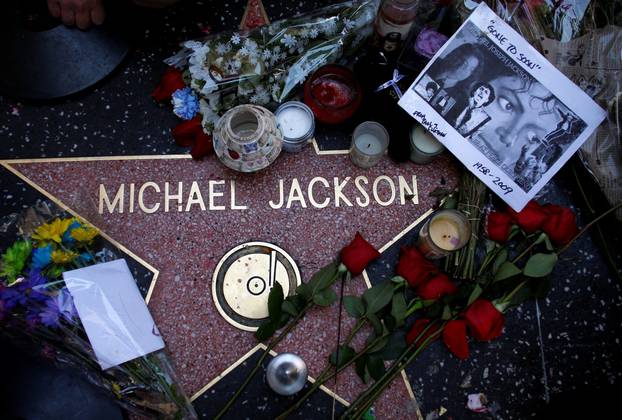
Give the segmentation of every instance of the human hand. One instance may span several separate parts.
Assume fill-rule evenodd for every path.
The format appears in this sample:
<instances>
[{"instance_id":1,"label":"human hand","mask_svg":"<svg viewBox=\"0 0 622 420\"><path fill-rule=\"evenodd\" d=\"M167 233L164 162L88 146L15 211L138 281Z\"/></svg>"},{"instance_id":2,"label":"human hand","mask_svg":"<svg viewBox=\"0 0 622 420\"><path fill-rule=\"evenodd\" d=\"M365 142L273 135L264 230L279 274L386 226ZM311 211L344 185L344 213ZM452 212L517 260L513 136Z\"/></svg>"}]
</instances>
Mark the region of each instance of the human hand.
<instances>
[{"instance_id":1,"label":"human hand","mask_svg":"<svg viewBox=\"0 0 622 420\"><path fill-rule=\"evenodd\" d=\"M105 16L105 11L101 0L47 0L48 8L52 16L60 18L65 25L71 26L75 25L82 30L87 29L93 24L98 25L103 23Z\"/></svg>"}]
</instances>

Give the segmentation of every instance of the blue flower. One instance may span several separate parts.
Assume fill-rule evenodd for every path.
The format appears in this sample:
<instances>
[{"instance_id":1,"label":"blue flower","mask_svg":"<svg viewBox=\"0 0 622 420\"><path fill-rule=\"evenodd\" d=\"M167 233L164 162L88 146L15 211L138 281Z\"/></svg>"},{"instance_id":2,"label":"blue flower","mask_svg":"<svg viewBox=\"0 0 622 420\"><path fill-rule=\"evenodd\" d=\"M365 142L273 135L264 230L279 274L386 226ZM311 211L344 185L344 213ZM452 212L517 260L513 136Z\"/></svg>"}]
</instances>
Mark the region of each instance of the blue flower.
<instances>
[{"instance_id":1,"label":"blue flower","mask_svg":"<svg viewBox=\"0 0 622 420\"><path fill-rule=\"evenodd\" d=\"M189 120L193 118L199 110L199 100L193 92L191 88L187 87L175 91L172 95L173 111L179 117L185 120Z\"/></svg>"},{"instance_id":2,"label":"blue flower","mask_svg":"<svg viewBox=\"0 0 622 420\"><path fill-rule=\"evenodd\" d=\"M45 306L39 315L42 323L51 328L60 326L60 321L62 320L71 323L76 316L76 312L71 294L64 288L55 296L51 297L45 302Z\"/></svg>"},{"instance_id":3,"label":"blue flower","mask_svg":"<svg viewBox=\"0 0 622 420\"><path fill-rule=\"evenodd\" d=\"M77 220L74 220L68 227L64 233L62 237L62 242L67 245L71 245L75 243L75 239L71 236L72 229L73 230L77 228L82 226L81 225Z\"/></svg>"},{"instance_id":4,"label":"blue flower","mask_svg":"<svg viewBox=\"0 0 622 420\"><path fill-rule=\"evenodd\" d=\"M93 259L92 255L87 252L86 252L79 254L79 258L84 262L91 262Z\"/></svg>"},{"instance_id":5,"label":"blue flower","mask_svg":"<svg viewBox=\"0 0 622 420\"><path fill-rule=\"evenodd\" d=\"M42 269L51 263L52 244L48 244L47 246L34 249L32 256L32 267L36 269Z\"/></svg>"}]
</instances>

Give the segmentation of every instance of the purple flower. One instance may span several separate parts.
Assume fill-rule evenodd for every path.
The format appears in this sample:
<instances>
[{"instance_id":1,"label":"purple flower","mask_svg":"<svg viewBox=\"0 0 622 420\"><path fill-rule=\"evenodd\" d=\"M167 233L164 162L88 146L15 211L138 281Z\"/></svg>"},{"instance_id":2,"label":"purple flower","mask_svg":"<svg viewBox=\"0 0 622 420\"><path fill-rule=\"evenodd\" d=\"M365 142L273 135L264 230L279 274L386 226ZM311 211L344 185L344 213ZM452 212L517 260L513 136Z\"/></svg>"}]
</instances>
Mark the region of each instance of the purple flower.
<instances>
[{"instance_id":1,"label":"purple flower","mask_svg":"<svg viewBox=\"0 0 622 420\"><path fill-rule=\"evenodd\" d=\"M76 312L71 295L66 288L60 291L57 295L51 297L45 302L45 306L39 314L42 323L47 326L52 328L60 326L60 321L64 320L71 323L76 316Z\"/></svg>"},{"instance_id":2,"label":"purple flower","mask_svg":"<svg viewBox=\"0 0 622 420\"><path fill-rule=\"evenodd\" d=\"M41 302L47 299L47 295L44 293L45 287L48 282L47 278L41 274L40 270L32 269L28 278L10 287L5 287L0 290L0 301L3 301L4 309L8 311L19 305L25 306L29 301L36 302Z\"/></svg>"}]
</instances>

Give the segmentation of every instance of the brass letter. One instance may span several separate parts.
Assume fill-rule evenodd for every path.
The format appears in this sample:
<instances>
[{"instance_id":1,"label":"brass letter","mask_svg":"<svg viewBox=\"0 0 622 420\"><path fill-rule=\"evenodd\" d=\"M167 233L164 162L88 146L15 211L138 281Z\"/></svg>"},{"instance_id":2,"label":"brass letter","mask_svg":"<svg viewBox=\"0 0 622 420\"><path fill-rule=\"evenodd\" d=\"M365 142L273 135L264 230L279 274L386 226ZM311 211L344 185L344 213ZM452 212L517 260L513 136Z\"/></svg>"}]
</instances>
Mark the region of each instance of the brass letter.
<instances>
[{"instance_id":1,"label":"brass letter","mask_svg":"<svg viewBox=\"0 0 622 420\"><path fill-rule=\"evenodd\" d=\"M413 196L411 200L413 204L419 204L418 199L418 193L416 175L412 175L412 188L411 190L404 177L400 175L398 178L399 187L400 191L400 201L403 206L405 203L405 195L411 195Z\"/></svg>"},{"instance_id":2,"label":"brass letter","mask_svg":"<svg viewBox=\"0 0 622 420\"><path fill-rule=\"evenodd\" d=\"M169 200L177 200L178 203L177 208L178 212L182 211L182 193L183 185L181 181L178 184L178 193L174 195L170 194L170 189L169 191L170 186L168 182L165 182L165 186L164 201L165 199L164 211L167 212L169 211Z\"/></svg>"},{"instance_id":3,"label":"brass letter","mask_svg":"<svg viewBox=\"0 0 622 420\"><path fill-rule=\"evenodd\" d=\"M284 190L283 181L281 178L279 181L280 199L277 205L271 200L269 202L270 207L274 209L281 209L284 203Z\"/></svg>"},{"instance_id":4,"label":"brass letter","mask_svg":"<svg viewBox=\"0 0 622 420\"><path fill-rule=\"evenodd\" d=\"M202 211L205 211L206 209L202 195L197 182L193 181L191 185L190 191L187 202L185 210L186 212L190 211L192 204L199 204Z\"/></svg>"},{"instance_id":5,"label":"brass letter","mask_svg":"<svg viewBox=\"0 0 622 420\"><path fill-rule=\"evenodd\" d=\"M106 206L109 212L109 213L113 213L117 203L119 208L118 212L123 214L124 194L124 184L121 184L114 198L112 203L111 203L106 191L104 184L100 184L99 189L99 214L103 214L103 209L104 201L106 202Z\"/></svg>"},{"instance_id":6,"label":"brass letter","mask_svg":"<svg viewBox=\"0 0 622 420\"><path fill-rule=\"evenodd\" d=\"M343 189L350 179L350 177L346 177L344 181L341 183L339 183L339 179L336 177L334 177L335 199L335 207L340 207L339 203L342 199L348 206L352 206L352 204L348 199L342 192Z\"/></svg>"},{"instance_id":7,"label":"brass letter","mask_svg":"<svg viewBox=\"0 0 622 420\"><path fill-rule=\"evenodd\" d=\"M146 213L153 213L157 211L160 207L160 203L156 203L153 207L149 208L145 206L143 196L145 189L149 187L153 188L156 192L160 192L159 186L154 182L148 182L143 184L139 190L138 197L139 208Z\"/></svg>"},{"instance_id":8,"label":"brass letter","mask_svg":"<svg viewBox=\"0 0 622 420\"><path fill-rule=\"evenodd\" d=\"M286 208L291 208L292 201L299 201L302 208L306 208L307 206L297 178L293 178L286 206Z\"/></svg>"},{"instance_id":9,"label":"brass letter","mask_svg":"<svg viewBox=\"0 0 622 420\"><path fill-rule=\"evenodd\" d=\"M245 210L249 208L245 205L237 206L235 200L236 197L235 180L230 180L231 194L231 209L234 210Z\"/></svg>"},{"instance_id":10,"label":"brass letter","mask_svg":"<svg viewBox=\"0 0 622 420\"><path fill-rule=\"evenodd\" d=\"M369 182L366 176L357 176L355 179L355 184L357 188L364 198L362 201L360 197L356 197L356 201L359 206L363 207L367 207L370 203L370 198L366 190L361 184L362 181L366 186Z\"/></svg>"},{"instance_id":11,"label":"brass letter","mask_svg":"<svg viewBox=\"0 0 622 420\"><path fill-rule=\"evenodd\" d=\"M383 206L387 206L391 204L395 200L396 192L395 186L393 180L386 175L382 175L375 179L373 186L373 195L377 203ZM378 194L378 185L381 180L386 180L389 185L391 190L391 194L389 200L385 201L381 200Z\"/></svg>"},{"instance_id":12,"label":"brass letter","mask_svg":"<svg viewBox=\"0 0 622 420\"><path fill-rule=\"evenodd\" d=\"M324 208L328 206L330 201L329 197L326 197L322 203L317 203L314 197L313 192L313 188L314 184L318 182L322 183L326 188L330 187L329 182L325 178L319 177L315 177L308 183L308 198L311 204L316 208Z\"/></svg>"},{"instance_id":13,"label":"brass letter","mask_svg":"<svg viewBox=\"0 0 622 420\"><path fill-rule=\"evenodd\" d=\"M214 188L215 185L222 185L226 184L224 180L209 180L209 210L225 210L225 205L214 205L214 197L220 197L224 196L224 192L220 191L215 191Z\"/></svg>"}]
</instances>

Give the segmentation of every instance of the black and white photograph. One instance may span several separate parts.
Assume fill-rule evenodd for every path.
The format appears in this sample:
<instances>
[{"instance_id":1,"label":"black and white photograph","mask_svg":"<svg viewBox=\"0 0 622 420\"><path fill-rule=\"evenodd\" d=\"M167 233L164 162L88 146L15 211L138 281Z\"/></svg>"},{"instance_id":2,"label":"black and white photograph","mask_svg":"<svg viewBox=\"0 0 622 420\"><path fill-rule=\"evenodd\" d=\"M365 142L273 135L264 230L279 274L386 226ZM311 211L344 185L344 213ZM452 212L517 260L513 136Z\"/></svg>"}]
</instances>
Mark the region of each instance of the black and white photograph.
<instances>
[{"instance_id":1,"label":"black and white photograph","mask_svg":"<svg viewBox=\"0 0 622 420\"><path fill-rule=\"evenodd\" d=\"M474 13L437 53L401 100L400 105L429 130L461 160L484 180L490 182L492 177L503 188L497 192L503 196L518 192L522 202L536 193L592 132L591 124L602 110L586 96L589 102L582 101L583 92L558 71L488 8L481 7L478 13ZM474 153L466 153L465 143L472 145ZM487 159L478 161L477 153ZM590 124L584 117L590 115Z\"/></svg>"},{"instance_id":2,"label":"black and white photograph","mask_svg":"<svg viewBox=\"0 0 622 420\"><path fill-rule=\"evenodd\" d=\"M476 25L468 22L413 87L414 91L427 102L461 135L516 182L527 193L560 157L571 143L576 140L587 125L535 78L517 66L509 56L498 49Z\"/></svg>"}]
</instances>

